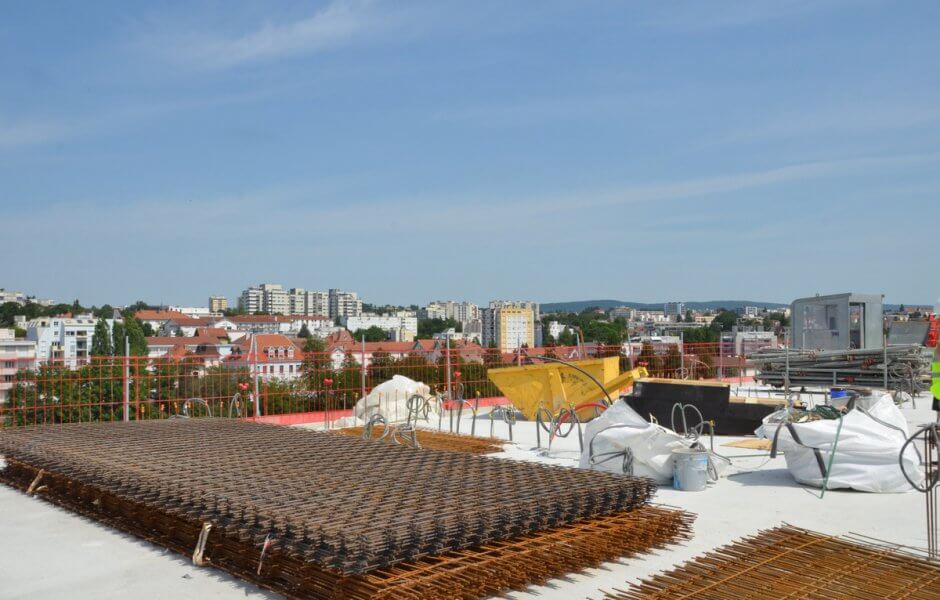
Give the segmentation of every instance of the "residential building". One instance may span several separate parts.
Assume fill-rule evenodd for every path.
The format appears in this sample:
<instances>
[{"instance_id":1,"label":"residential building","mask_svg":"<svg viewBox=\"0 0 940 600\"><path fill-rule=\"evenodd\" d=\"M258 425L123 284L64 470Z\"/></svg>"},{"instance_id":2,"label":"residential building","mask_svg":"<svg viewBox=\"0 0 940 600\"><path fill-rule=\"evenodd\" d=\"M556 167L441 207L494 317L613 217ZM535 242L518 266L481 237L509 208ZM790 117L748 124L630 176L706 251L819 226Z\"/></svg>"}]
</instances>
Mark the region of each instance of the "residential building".
<instances>
[{"instance_id":1,"label":"residential building","mask_svg":"<svg viewBox=\"0 0 940 600\"><path fill-rule=\"evenodd\" d=\"M451 300L442 301L442 300L431 302L425 309L426 318L431 318L452 319L461 323L480 318L480 310L477 305L469 302L459 302Z\"/></svg>"},{"instance_id":2,"label":"residential building","mask_svg":"<svg viewBox=\"0 0 940 600\"><path fill-rule=\"evenodd\" d=\"M664 304L663 311L667 318L671 317L682 316L685 314L685 302L668 302Z\"/></svg>"},{"instance_id":3,"label":"residential building","mask_svg":"<svg viewBox=\"0 0 940 600\"><path fill-rule=\"evenodd\" d=\"M478 344L481 344L483 339L483 322L481 318L475 318L467 321L462 324L463 332L465 339L469 341L474 341Z\"/></svg>"},{"instance_id":4,"label":"residential building","mask_svg":"<svg viewBox=\"0 0 940 600\"><path fill-rule=\"evenodd\" d=\"M534 347L536 345L535 314L538 305L533 309L533 303L521 302L494 301L490 303L490 307L484 310L483 331L485 345L492 343L503 352L511 352L522 346Z\"/></svg>"},{"instance_id":5,"label":"residential building","mask_svg":"<svg viewBox=\"0 0 940 600\"><path fill-rule=\"evenodd\" d=\"M36 367L36 342L26 339L16 339L14 329L0 328L0 405L8 402L10 391L14 385L17 371L24 369L32 369Z\"/></svg>"},{"instance_id":6,"label":"residential building","mask_svg":"<svg viewBox=\"0 0 940 600\"><path fill-rule=\"evenodd\" d=\"M379 315L368 313L364 313L358 316L341 317L341 324L349 331L353 333L360 329L364 330L373 327L379 327L387 332L390 340L401 341L411 341L415 339L418 330L417 319L412 313L405 312L397 315Z\"/></svg>"},{"instance_id":7,"label":"residential building","mask_svg":"<svg viewBox=\"0 0 940 600\"><path fill-rule=\"evenodd\" d=\"M92 314L74 316L66 315L50 317L41 317L27 322L27 339L36 343L36 359L43 362L53 362L73 368L88 361L94 337L94 331L97 320ZM110 331L114 319L106 319Z\"/></svg>"},{"instance_id":8,"label":"residential building","mask_svg":"<svg viewBox=\"0 0 940 600\"><path fill-rule=\"evenodd\" d=\"M273 284L267 283L260 286L263 293L262 311L272 315L279 314L285 315L290 313L290 299L287 291L279 284Z\"/></svg>"},{"instance_id":9,"label":"residential building","mask_svg":"<svg viewBox=\"0 0 940 600\"><path fill-rule=\"evenodd\" d=\"M154 309L142 309L137 311L134 315L136 319L145 324L149 324L151 328L154 332L162 332L166 335L175 334L175 331L168 333L166 327L171 320L184 321L192 318L176 310Z\"/></svg>"},{"instance_id":10,"label":"residential building","mask_svg":"<svg viewBox=\"0 0 940 600\"><path fill-rule=\"evenodd\" d=\"M27 297L25 293L16 291L8 291L3 288L0 288L0 304L9 303L25 304Z\"/></svg>"},{"instance_id":11,"label":"residential building","mask_svg":"<svg viewBox=\"0 0 940 600\"><path fill-rule=\"evenodd\" d=\"M362 302L355 292L347 292L337 289L330 289L328 293L329 305L329 317L333 319L354 316L358 316L362 314Z\"/></svg>"},{"instance_id":12,"label":"residential building","mask_svg":"<svg viewBox=\"0 0 940 600\"><path fill-rule=\"evenodd\" d=\"M637 310L634 308L627 306L614 307L610 312L612 318L624 318L628 320L633 320L636 318Z\"/></svg>"},{"instance_id":13,"label":"residential building","mask_svg":"<svg viewBox=\"0 0 940 600\"><path fill-rule=\"evenodd\" d=\"M446 308L441 304L437 302L432 302L418 312L421 319L429 320L432 319L438 319L443 320L447 318Z\"/></svg>"},{"instance_id":14,"label":"residential building","mask_svg":"<svg viewBox=\"0 0 940 600\"><path fill-rule=\"evenodd\" d=\"M214 295L209 297L209 301L208 303L210 312L219 314L228 309L229 305L228 300L225 296L218 296Z\"/></svg>"},{"instance_id":15,"label":"residential building","mask_svg":"<svg viewBox=\"0 0 940 600\"><path fill-rule=\"evenodd\" d=\"M192 318L207 317L212 315L211 307L194 307L172 306L168 306L166 310L178 312Z\"/></svg>"},{"instance_id":16,"label":"residential building","mask_svg":"<svg viewBox=\"0 0 940 600\"><path fill-rule=\"evenodd\" d=\"M288 336L277 334L255 334L244 338L232 347L232 353L222 361L226 368L246 368L255 372L260 380L289 380L298 378L302 373L303 355L302 350Z\"/></svg>"},{"instance_id":17,"label":"residential building","mask_svg":"<svg viewBox=\"0 0 940 600\"><path fill-rule=\"evenodd\" d=\"M310 316L315 316L330 317L330 304L328 292L314 291L306 291L305 310L304 314Z\"/></svg>"},{"instance_id":18,"label":"residential building","mask_svg":"<svg viewBox=\"0 0 940 600\"><path fill-rule=\"evenodd\" d=\"M307 315L307 292L302 288L291 288L288 293L289 305L288 310L288 314L297 315Z\"/></svg>"},{"instance_id":19,"label":"residential building","mask_svg":"<svg viewBox=\"0 0 940 600\"><path fill-rule=\"evenodd\" d=\"M737 308L735 312L740 316L746 318L756 318L760 315L761 311L760 307L754 306L742 306Z\"/></svg>"},{"instance_id":20,"label":"residential building","mask_svg":"<svg viewBox=\"0 0 940 600\"><path fill-rule=\"evenodd\" d=\"M252 286L242 291L238 302L238 306L240 310L246 313L251 314L257 313L262 311L264 294L263 290L259 287Z\"/></svg>"},{"instance_id":21,"label":"residential building","mask_svg":"<svg viewBox=\"0 0 940 600\"><path fill-rule=\"evenodd\" d=\"M557 341L561 334L568 329L568 326L557 321L550 321L548 327L548 335L555 339Z\"/></svg>"}]
</instances>

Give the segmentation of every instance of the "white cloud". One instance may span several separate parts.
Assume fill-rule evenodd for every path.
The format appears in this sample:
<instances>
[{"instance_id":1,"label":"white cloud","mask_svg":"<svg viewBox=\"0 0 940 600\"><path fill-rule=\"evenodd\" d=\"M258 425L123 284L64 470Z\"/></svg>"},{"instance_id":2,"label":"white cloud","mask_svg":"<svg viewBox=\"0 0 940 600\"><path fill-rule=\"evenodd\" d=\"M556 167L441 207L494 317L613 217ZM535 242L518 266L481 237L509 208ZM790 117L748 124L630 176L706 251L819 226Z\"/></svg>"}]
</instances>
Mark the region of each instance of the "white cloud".
<instances>
[{"instance_id":1,"label":"white cloud","mask_svg":"<svg viewBox=\"0 0 940 600\"><path fill-rule=\"evenodd\" d=\"M0 122L0 148L6 147L11 148L60 142L80 133L80 128L77 123L61 122L49 120L23 120L14 122L4 123Z\"/></svg>"},{"instance_id":2,"label":"white cloud","mask_svg":"<svg viewBox=\"0 0 940 600\"><path fill-rule=\"evenodd\" d=\"M259 28L239 36L227 37L202 32L170 35L151 41L151 45L168 50L173 58L188 65L208 69L225 69L240 65L308 53L322 52L363 40L394 25L397 20L390 11L380 11L374 2L366 0L335 0L309 17L281 24L266 23Z\"/></svg>"}]
</instances>

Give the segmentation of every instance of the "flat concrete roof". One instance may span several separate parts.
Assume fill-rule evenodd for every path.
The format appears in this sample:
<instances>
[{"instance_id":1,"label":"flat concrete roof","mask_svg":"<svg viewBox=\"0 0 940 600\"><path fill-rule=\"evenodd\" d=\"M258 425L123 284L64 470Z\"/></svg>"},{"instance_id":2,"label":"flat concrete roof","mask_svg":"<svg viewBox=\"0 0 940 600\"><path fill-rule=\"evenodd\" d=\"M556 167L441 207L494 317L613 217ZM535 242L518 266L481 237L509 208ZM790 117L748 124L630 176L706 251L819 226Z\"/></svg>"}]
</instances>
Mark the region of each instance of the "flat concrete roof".
<instances>
[{"instance_id":1,"label":"flat concrete roof","mask_svg":"<svg viewBox=\"0 0 940 600\"><path fill-rule=\"evenodd\" d=\"M599 589L619 588L740 537L786 523L831 534L857 533L904 545L926 547L925 500L921 493L879 494L831 490L820 500L820 490L798 486L786 469L783 457L738 458L726 477L702 492L682 492L662 487L653 501L697 513L692 540L648 555L625 559L510 595L515 598L566 599L574 597L600 597ZM39 600L67 597L156 599L273 598L279 597L212 568L197 568L185 557L121 533L0 484L0 597ZM535 450L535 423L519 421L513 429L514 441L499 457L571 466L578 464L578 433L554 441L551 452ZM918 399L919 410L904 409L905 415L913 425L934 419L927 398ZM756 453L750 450L721 447L722 443L739 437L716 437L715 450L729 457ZM489 418L480 416L476 429L478 435L489 435ZM497 437L508 438L507 424L496 421L493 431ZM461 424L463 434L471 430L468 417Z\"/></svg>"}]
</instances>

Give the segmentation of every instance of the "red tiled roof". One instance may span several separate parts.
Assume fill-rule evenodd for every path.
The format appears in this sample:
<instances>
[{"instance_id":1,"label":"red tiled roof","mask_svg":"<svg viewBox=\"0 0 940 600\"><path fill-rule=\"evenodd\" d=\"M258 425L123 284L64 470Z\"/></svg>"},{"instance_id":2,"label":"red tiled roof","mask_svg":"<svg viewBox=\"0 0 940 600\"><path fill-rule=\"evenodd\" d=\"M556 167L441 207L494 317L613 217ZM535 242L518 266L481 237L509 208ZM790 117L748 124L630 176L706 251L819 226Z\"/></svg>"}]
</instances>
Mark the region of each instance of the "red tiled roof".
<instances>
[{"instance_id":1,"label":"red tiled roof","mask_svg":"<svg viewBox=\"0 0 940 600\"><path fill-rule=\"evenodd\" d=\"M176 311L164 310L143 309L138 311L134 315L135 318L142 321L164 321L172 319L175 320L179 318L190 318L180 312Z\"/></svg>"}]
</instances>

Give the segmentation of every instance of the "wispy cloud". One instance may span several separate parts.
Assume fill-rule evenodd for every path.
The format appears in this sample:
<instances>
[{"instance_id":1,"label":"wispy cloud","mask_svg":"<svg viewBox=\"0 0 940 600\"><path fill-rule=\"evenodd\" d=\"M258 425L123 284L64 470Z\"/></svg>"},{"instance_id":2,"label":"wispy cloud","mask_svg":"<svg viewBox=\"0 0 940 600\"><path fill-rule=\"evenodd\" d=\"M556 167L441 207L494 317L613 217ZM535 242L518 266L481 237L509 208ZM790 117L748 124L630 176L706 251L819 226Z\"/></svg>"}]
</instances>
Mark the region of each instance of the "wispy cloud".
<instances>
[{"instance_id":1,"label":"wispy cloud","mask_svg":"<svg viewBox=\"0 0 940 600\"><path fill-rule=\"evenodd\" d=\"M242 35L228 36L205 32L163 33L149 40L150 45L170 53L171 58L186 65L203 69L218 70L297 55L321 52L365 41L401 23L399 14L381 7L378 3L368 0L335 0L308 17L284 23L267 23Z\"/></svg>"},{"instance_id":2,"label":"wispy cloud","mask_svg":"<svg viewBox=\"0 0 940 600\"><path fill-rule=\"evenodd\" d=\"M59 117L32 116L15 119L0 119L0 151L67 142L87 137L107 135L149 120L184 111L197 110L262 99L278 92L281 88L266 89L160 102L151 102L115 108L103 107L98 111Z\"/></svg>"},{"instance_id":3,"label":"wispy cloud","mask_svg":"<svg viewBox=\"0 0 940 600\"><path fill-rule=\"evenodd\" d=\"M14 148L60 142L80 133L82 127L77 123L73 122L36 119L30 119L10 122L0 121L0 148Z\"/></svg>"},{"instance_id":4,"label":"wispy cloud","mask_svg":"<svg viewBox=\"0 0 940 600\"><path fill-rule=\"evenodd\" d=\"M787 18L795 18L841 6L847 4L846 0L725 0L720 3L689 1L682 4L668 3L647 20L646 24L656 28L683 31L699 31L755 25Z\"/></svg>"}]
</instances>

